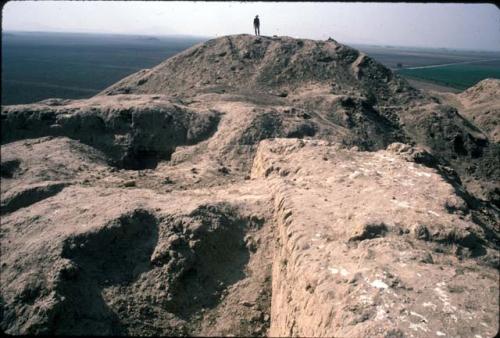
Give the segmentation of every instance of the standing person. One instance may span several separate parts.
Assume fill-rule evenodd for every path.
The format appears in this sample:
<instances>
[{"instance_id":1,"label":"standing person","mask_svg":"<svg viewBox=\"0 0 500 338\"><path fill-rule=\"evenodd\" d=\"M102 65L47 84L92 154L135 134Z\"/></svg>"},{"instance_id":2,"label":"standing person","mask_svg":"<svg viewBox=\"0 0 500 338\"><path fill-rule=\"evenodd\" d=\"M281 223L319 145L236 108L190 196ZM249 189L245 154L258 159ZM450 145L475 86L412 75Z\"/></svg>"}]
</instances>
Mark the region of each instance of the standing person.
<instances>
[{"instance_id":1,"label":"standing person","mask_svg":"<svg viewBox=\"0 0 500 338\"><path fill-rule=\"evenodd\" d=\"M255 17L253 22L254 24L255 34L256 36L260 36L260 21L258 15L255 16L257 17Z\"/></svg>"}]
</instances>

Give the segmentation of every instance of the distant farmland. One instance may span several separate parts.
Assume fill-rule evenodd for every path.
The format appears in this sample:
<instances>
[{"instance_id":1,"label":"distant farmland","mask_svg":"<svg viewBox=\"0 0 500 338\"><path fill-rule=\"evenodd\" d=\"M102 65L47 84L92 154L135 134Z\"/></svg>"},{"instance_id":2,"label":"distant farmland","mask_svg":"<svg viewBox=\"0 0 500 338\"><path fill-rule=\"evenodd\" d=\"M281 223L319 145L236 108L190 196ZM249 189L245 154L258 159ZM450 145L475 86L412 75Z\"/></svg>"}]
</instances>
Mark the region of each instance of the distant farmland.
<instances>
[{"instance_id":1,"label":"distant farmland","mask_svg":"<svg viewBox=\"0 0 500 338\"><path fill-rule=\"evenodd\" d=\"M424 82L438 84L447 87L463 90L486 78L500 78L500 52L438 49L403 47L399 47L360 45L353 45L378 61L407 78L414 79ZM486 62L483 60L495 60Z\"/></svg>"},{"instance_id":2,"label":"distant farmland","mask_svg":"<svg viewBox=\"0 0 500 338\"><path fill-rule=\"evenodd\" d=\"M495 78L500 79L500 60L482 63L460 64L429 68L406 69L402 69L398 71L403 76L431 82L463 90L468 88L474 85L478 82L486 78Z\"/></svg>"},{"instance_id":3,"label":"distant farmland","mask_svg":"<svg viewBox=\"0 0 500 338\"><path fill-rule=\"evenodd\" d=\"M193 37L159 37L65 33L2 32L2 105L30 103L53 97L78 99L90 97L125 77L141 69L153 67L170 57L206 39Z\"/></svg>"}]
</instances>

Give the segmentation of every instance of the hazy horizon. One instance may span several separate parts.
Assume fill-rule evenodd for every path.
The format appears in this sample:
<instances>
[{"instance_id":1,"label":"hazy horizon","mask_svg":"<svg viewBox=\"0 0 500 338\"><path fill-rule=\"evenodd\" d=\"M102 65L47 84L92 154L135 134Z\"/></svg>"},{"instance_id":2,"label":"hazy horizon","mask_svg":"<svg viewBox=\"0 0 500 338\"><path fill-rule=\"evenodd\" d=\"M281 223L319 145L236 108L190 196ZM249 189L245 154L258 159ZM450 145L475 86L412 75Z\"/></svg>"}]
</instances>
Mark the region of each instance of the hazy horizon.
<instances>
[{"instance_id":1,"label":"hazy horizon","mask_svg":"<svg viewBox=\"0 0 500 338\"><path fill-rule=\"evenodd\" d=\"M12 33L21 34L25 33L30 34L56 34L95 35L112 36L135 37L133 36L142 37L171 38L173 37L186 38L209 39L218 38L215 36L191 35L187 34L166 34L162 35L156 34L148 34L118 33L81 32L76 31L72 32L68 31L63 32L47 31L29 31L9 30L7 31L3 31L2 34L7 33L7 34ZM436 50L439 49L463 51L494 52L500 52L500 49L495 50L462 48L446 47L429 47L409 45L374 44L372 43L359 43L347 41L338 41L354 46L363 46L370 47L368 46L389 48L428 49ZM236 34L228 34L232 36ZM240 33L243 34L250 34L248 33Z\"/></svg>"},{"instance_id":2,"label":"hazy horizon","mask_svg":"<svg viewBox=\"0 0 500 338\"><path fill-rule=\"evenodd\" d=\"M261 19L261 29L263 36L282 35L301 38L324 39L330 37L345 43L370 45L500 51L500 10L492 4L445 4L381 3L275 2L271 3L257 2L195 2L91 1L10 1L4 5L2 30L7 31L16 31L136 35L162 36L175 35L205 37L209 38L237 34L253 34L252 20L257 13Z\"/></svg>"}]
</instances>

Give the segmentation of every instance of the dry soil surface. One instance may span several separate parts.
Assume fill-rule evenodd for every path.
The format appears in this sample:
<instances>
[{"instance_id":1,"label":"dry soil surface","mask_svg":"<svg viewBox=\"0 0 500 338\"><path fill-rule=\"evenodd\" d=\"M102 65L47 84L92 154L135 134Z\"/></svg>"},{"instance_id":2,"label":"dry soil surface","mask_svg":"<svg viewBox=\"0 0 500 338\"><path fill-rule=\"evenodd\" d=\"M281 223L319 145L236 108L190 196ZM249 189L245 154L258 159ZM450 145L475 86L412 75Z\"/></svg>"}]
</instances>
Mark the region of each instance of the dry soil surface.
<instances>
[{"instance_id":1,"label":"dry soil surface","mask_svg":"<svg viewBox=\"0 0 500 338\"><path fill-rule=\"evenodd\" d=\"M9 334L110 335L140 335L386 337L493 337L499 330L499 259L500 147L495 129L496 115L478 113L495 107L499 81L489 80L458 95L419 91L365 54L337 42L240 35L217 38L194 47L151 69L135 73L88 100L49 99L35 104L2 107L1 118L1 329Z\"/></svg>"}]
</instances>

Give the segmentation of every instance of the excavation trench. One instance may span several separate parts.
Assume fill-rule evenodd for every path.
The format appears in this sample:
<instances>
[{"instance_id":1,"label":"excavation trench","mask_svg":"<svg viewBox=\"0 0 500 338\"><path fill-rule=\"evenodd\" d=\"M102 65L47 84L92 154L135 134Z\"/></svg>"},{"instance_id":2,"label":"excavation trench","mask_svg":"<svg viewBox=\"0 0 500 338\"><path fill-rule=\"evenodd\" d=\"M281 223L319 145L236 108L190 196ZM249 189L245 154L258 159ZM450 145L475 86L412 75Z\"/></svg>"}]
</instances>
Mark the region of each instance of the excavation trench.
<instances>
[{"instance_id":1,"label":"excavation trench","mask_svg":"<svg viewBox=\"0 0 500 338\"><path fill-rule=\"evenodd\" d=\"M150 108L139 105L134 107L134 102L130 103L130 107L85 106L74 108L70 110L63 107L41 107L32 111L19 111L12 109L7 112L2 111L2 132L1 143L4 144L23 139L49 136L58 137L68 137L99 150L107 157L110 165L121 169L132 170L155 169L160 161L169 161L172 154L178 146L193 145L208 139L216 132L221 118L221 113L216 111L194 111L165 101L158 107ZM1 171L2 177L10 177L14 175L17 167L15 162L9 163L5 162L2 166Z\"/></svg>"},{"instance_id":2,"label":"excavation trench","mask_svg":"<svg viewBox=\"0 0 500 338\"><path fill-rule=\"evenodd\" d=\"M159 217L150 211L139 209L124 215L101 228L68 238L65 242L62 255L63 263L56 282L56 290L63 301L51 310L50 332L55 334L128 335L222 335L231 333L239 335L265 335L269 324L270 292L271 273L268 242L262 236L270 228L264 218L239 214L238 210L227 204L201 205L188 215L171 215Z\"/></svg>"}]
</instances>

